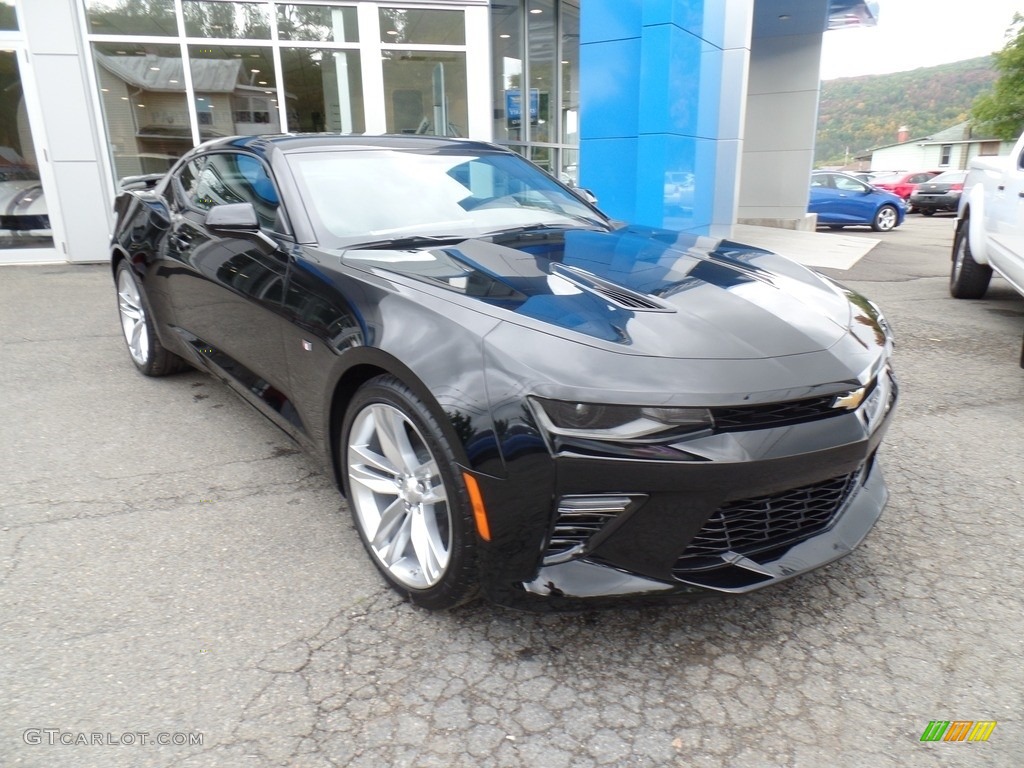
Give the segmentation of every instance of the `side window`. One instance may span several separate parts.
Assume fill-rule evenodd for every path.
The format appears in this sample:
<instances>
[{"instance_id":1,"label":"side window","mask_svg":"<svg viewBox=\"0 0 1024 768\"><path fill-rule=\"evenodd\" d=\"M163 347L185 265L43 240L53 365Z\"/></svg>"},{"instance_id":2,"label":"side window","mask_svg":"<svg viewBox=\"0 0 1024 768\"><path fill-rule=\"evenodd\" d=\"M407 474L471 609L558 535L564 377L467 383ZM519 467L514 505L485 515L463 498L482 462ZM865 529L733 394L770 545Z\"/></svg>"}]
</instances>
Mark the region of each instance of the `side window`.
<instances>
[{"instance_id":1,"label":"side window","mask_svg":"<svg viewBox=\"0 0 1024 768\"><path fill-rule=\"evenodd\" d=\"M176 182L173 186L175 197L180 207L202 208L197 199L197 190L205 158L197 158L183 165L176 175Z\"/></svg>"},{"instance_id":2,"label":"side window","mask_svg":"<svg viewBox=\"0 0 1024 768\"><path fill-rule=\"evenodd\" d=\"M261 227L273 231L282 232L286 230L279 219L279 198L273 183L263 163L253 156L231 153L211 154L198 177L196 193L190 202L196 209L207 210L217 205L248 202L252 203L256 211Z\"/></svg>"},{"instance_id":3,"label":"side window","mask_svg":"<svg viewBox=\"0 0 1024 768\"><path fill-rule=\"evenodd\" d=\"M823 174L821 174L812 176L811 181L811 188L826 188L829 186L828 181L828 176Z\"/></svg>"},{"instance_id":4,"label":"side window","mask_svg":"<svg viewBox=\"0 0 1024 768\"><path fill-rule=\"evenodd\" d=\"M865 186L860 182L848 177L836 175L838 176L833 176L836 188L844 191L855 192L861 192L865 191Z\"/></svg>"}]
</instances>

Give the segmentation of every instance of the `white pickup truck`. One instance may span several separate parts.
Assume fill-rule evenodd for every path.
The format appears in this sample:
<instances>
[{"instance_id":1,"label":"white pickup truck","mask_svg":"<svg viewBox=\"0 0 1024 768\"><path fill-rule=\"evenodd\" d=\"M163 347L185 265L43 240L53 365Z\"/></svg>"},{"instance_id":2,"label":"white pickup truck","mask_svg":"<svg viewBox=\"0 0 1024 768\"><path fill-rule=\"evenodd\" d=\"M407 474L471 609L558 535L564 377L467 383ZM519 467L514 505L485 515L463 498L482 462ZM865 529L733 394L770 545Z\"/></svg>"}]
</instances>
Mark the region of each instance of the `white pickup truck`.
<instances>
[{"instance_id":1,"label":"white pickup truck","mask_svg":"<svg viewBox=\"0 0 1024 768\"><path fill-rule=\"evenodd\" d=\"M981 298L987 290L993 270L1004 277L1018 292L1024 295L1024 134L1017 141L1010 156L972 159L958 210L952 257L950 292L955 298Z\"/></svg>"}]
</instances>

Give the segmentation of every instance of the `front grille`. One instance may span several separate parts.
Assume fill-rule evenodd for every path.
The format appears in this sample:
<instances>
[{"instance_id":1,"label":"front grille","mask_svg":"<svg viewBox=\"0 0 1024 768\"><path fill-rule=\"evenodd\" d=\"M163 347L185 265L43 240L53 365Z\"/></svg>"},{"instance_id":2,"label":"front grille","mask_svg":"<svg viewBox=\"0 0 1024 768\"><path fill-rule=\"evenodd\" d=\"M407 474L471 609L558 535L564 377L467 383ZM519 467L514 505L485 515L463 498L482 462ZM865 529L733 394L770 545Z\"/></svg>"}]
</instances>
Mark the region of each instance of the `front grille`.
<instances>
[{"instance_id":1,"label":"front grille","mask_svg":"<svg viewBox=\"0 0 1024 768\"><path fill-rule=\"evenodd\" d=\"M846 409L833 407L839 395L830 395L791 401L746 406L716 407L711 409L716 431L724 432L772 426L777 427L850 413ZM870 395L875 385L874 379L865 390L864 400Z\"/></svg>"},{"instance_id":2,"label":"front grille","mask_svg":"<svg viewBox=\"0 0 1024 768\"><path fill-rule=\"evenodd\" d=\"M731 552L749 556L791 545L826 530L861 481L861 470L822 482L790 490L774 496L764 496L730 502L715 512L676 562L673 570L678 574L721 566L723 562L721 555Z\"/></svg>"}]
</instances>

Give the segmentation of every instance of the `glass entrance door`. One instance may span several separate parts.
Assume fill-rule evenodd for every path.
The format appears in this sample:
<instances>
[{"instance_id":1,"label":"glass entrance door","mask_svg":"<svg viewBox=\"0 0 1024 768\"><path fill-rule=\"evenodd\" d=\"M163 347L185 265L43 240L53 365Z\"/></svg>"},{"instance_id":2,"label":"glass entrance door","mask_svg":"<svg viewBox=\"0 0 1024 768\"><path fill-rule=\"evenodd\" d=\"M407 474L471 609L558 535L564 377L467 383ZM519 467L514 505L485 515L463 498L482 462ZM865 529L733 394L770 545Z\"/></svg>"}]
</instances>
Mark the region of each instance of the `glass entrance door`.
<instances>
[{"instance_id":1,"label":"glass entrance door","mask_svg":"<svg viewBox=\"0 0 1024 768\"><path fill-rule=\"evenodd\" d=\"M0 263L19 261L52 261L55 257L54 244L46 198L44 194L19 65L17 50L0 48Z\"/></svg>"}]
</instances>

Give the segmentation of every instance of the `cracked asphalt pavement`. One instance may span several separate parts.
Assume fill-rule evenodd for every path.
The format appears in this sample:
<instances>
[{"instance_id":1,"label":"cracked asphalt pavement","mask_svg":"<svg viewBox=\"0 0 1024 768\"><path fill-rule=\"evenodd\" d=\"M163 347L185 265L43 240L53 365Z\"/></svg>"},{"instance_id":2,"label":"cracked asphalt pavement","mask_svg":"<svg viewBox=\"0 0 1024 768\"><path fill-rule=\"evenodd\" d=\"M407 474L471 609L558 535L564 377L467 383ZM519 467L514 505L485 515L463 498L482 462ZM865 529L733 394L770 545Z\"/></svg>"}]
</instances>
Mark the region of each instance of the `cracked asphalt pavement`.
<instances>
[{"instance_id":1,"label":"cracked asphalt pavement","mask_svg":"<svg viewBox=\"0 0 1024 768\"><path fill-rule=\"evenodd\" d=\"M480 603L439 616L414 609L388 590L363 552L343 503L322 468L223 386L199 372L151 381L133 371L120 336L111 277L104 266L7 267L0 277L0 766L217 768L400 766L579 768L586 766L804 766L1008 766L1024 765L1024 619L1020 605L1024 586L1024 371L1019 367L1024 301L999 279L981 302L955 301L946 292L952 218L911 216L902 228L880 236L882 243L851 271L830 273L879 302L895 330L903 401L880 457L891 489L890 505L862 547L833 566L756 594L667 605L551 615L522 614ZM985 743L921 743L920 736L931 720L994 720L999 724ZM201 735L202 744L152 744L158 734Z\"/></svg>"}]
</instances>

